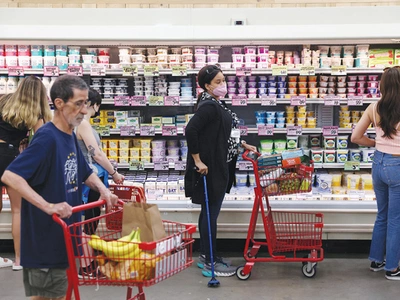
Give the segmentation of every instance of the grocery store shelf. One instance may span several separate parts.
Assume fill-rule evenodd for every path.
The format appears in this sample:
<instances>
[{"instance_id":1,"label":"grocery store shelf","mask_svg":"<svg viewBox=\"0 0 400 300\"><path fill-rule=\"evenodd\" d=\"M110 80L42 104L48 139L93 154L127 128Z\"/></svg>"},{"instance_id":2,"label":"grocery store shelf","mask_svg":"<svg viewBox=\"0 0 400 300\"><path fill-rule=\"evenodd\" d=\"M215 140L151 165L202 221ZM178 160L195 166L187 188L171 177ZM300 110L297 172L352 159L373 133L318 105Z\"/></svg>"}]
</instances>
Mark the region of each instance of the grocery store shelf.
<instances>
[{"instance_id":1,"label":"grocery store shelf","mask_svg":"<svg viewBox=\"0 0 400 300\"><path fill-rule=\"evenodd\" d=\"M178 106L192 106L196 103L197 99L198 98L186 97L180 97L179 103L180 105ZM114 99L110 99L106 98L108 99L102 99L102 104L113 105L114 105ZM130 106L126 106L129 107L141 107L132 105ZM148 105L148 101L146 101L147 103L147 107ZM117 106L120 107L124 107L122 106ZM151 107L155 107L157 106L153 106ZM163 107L165 106L160 106Z\"/></svg>"},{"instance_id":2,"label":"grocery store shelf","mask_svg":"<svg viewBox=\"0 0 400 300\"><path fill-rule=\"evenodd\" d=\"M344 163L314 163L314 168L319 169L325 168L330 169L334 168L339 169L343 169L344 167ZM360 164L360 168L363 169L371 169L372 167L372 163L365 163L361 162Z\"/></svg>"},{"instance_id":3,"label":"grocery store shelf","mask_svg":"<svg viewBox=\"0 0 400 300\"><path fill-rule=\"evenodd\" d=\"M383 69L367 68L347 68L346 73L349 74L363 74L367 73L372 74L379 74L383 72ZM252 69L252 75L272 75L272 69ZM123 76L123 69L106 69L106 75L113 76ZM27 75L43 75L43 69L28 69L24 69L24 73ZM331 68L316 68L315 71L316 74L331 74ZM159 72L160 75L172 75L172 69L160 69ZM223 69L223 73L226 75L236 75L236 69ZM300 69L288 69L288 75L296 75L300 74ZM187 74L189 75L198 73L200 69L188 69ZM8 74L8 69L2 68L0 70L0 74ZM83 69L83 75L90 75L90 69ZM144 70L139 68L138 73L139 77L144 75ZM68 73L65 71L60 71L60 75Z\"/></svg>"}]
</instances>

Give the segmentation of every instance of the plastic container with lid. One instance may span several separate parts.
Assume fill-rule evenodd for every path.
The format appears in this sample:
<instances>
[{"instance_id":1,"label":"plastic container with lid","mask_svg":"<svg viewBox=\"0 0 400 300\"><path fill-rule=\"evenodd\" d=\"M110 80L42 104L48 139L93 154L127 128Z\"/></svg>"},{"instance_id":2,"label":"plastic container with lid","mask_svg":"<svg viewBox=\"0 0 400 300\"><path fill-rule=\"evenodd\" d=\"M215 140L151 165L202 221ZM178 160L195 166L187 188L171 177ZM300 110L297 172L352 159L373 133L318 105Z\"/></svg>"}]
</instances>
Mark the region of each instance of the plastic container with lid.
<instances>
[{"instance_id":1,"label":"plastic container with lid","mask_svg":"<svg viewBox=\"0 0 400 300\"><path fill-rule=\"evenodd\" d=\"M373 186L372 175L370 174L362 174L361 177L361 189L364 190L373 190Z\"/></svg>"},{"instance_id":2,"label":"plastic container with lid","mask_svg":"<svg viewBox=\"0 0 400 300\"><path fill-rule=\"evenodd\" d=\"M334 136L324 136L324 148L327 149L335 149L336 147L336 137Z\"/></svg>"},{"instance_id":3,"label":"plastic container with lid","mask_svg":"<svg viewBox=\"0 0 400 300\"><path fill-rule=\"evenodd\" d=\"M9 94L9 93L13 93L17 90L18 84L18 79L15 77L13 77L9 76L7 82L7 89L6 93Z\"/></svg>"},{"instance_id":4,"label":"plastic container with lid","mask_svg":"<svg viewBox=\"0 0 400 300\"><path fill-rule=\"evenodd\" d=\"M336 159L336 150L325 150L324 153L324 162L327 163L335 163Z\"/></svg>"},{"instance_id":5,"label":"plastic container with lid","mask_svg":"<svg viewBox=\"0 0 400 300\"><path fill-rule=\"evenodd\" d=\"M339 172L333 172L329 174L333 175L332 176L332 187L340 187L341 185L342 178L342 174Z\"/></svg>"},{"instance_id":6,"label":"plastic container with lid","mask_svg":"<svg viewBox=\"0 0 400 300\"><path fill-rule=\"evenodd\" d=\"M321 149L312 149L311 152L311 158L314 162L315 163L322 163L323 161L323 152L325 152Z\"/></svg>"},{"instance_id":7,"label":"plastic container with lid","mask_svg":"<svg viewBox=\"0 0 400 300\"><path fill-rule=\"evenodd\" d=\"M348 150L344 149L339 149L337 150L336 151L336 158L338 163L344 163L344 162L348 161Z\"/></svg>"},{"instance_id":8,"label":"plastic container with lid","mask_svg":"<svg viewBox=\"0 0 400 300\"><path fill-rule=\"evenodd\" d=\"M287 142L287 149L294 149L298 148L298 136L287 136L286 140Z\"/></svg>"},{"instance_id":9,"label":"plastic container with lid","mask_svg":"<svg viewBox=\"0 0 400 300\"><path fill-rule=\"evenodd\" d=\"M342 136L338 136L336 137L337 143L337 148L340 149L347 149L348 145L348 135L340 135Z\"/></svg>"},{"instance_id":10,"label":"plastic container with lid","mask_svg":"<svg viewBox=\"0 0 400 300\"><path fill-rule=\"evenodd\" d=\"M268 150L273 149L274 141L272 140L266 139L264 140L260 140L261 148L262 149L266 149Z\"/></svg>"},{"instance_id":11,"label":"plastic container with lid","mask_svg":"<svg viewBox=\"0 0 400 300\"><path fill-rule=\"evenodd\" d=\"M359 190L361 177L359 174L348 174L347 177L347 189L352 190Z\"/></svg>"},{"instance_id":12,"label":"plastic container with lid","mask_svg":"<svg viewBox=\"0 0 400 300\"><path fill-rule=\"evenodd\" d=\"M3 95L7 93L7 80L5 76L1 76L0 79L0 95Z\"/></svg>"},{"instance_id":13,"label":"plastic container with lid","mask_svg":"<svg viewBox=\"0 0 400 300\"><path fill-rule=\"evenodd\" d=\"M361 150L359 149L350 149L350 161L356 161L361 162Z\"/></svg>"},{"instance_id":14,"label":"plastic container with lid","mask_svg":"<svg viewBox=\"0 0 400 300\"><path fill-rule=\"evenodd\" d=\"M366 149L362 149L362 154L363 162L365 162L369 163L373 162L374 155L375 151L375 149L367 148Z\"/></svg>"}]
</instances>

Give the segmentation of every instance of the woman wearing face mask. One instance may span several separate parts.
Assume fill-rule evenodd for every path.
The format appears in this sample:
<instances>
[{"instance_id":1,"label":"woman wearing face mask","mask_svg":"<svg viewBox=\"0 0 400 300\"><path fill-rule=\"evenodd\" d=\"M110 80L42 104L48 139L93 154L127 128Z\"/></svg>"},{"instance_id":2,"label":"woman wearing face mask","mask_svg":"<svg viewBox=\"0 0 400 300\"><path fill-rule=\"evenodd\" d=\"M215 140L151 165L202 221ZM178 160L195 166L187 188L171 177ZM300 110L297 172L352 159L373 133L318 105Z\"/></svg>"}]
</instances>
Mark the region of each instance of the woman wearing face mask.
<instances>
[{"instance_id":1,"label":"woman wearing face mask","mask_svg":"<svg viewBox=\"0 0 400 300\"><path fill-rule=\"evenodd\" d=\"M203 276L211 276L210 253L206 208L204 198L204 189L201 174L206 175L208 192L214 263L215 276L231 276L235 274L236 267L231 266L229 261L217 256L216 245L217 220L225 194L232 186L238 151L239 141L237 126L239 121L237 117L221 100L227 93L225 78L220 68L214 65L202 67L198 74L198 84L205 91L198 96L196 112L186 127L185 134L188 146L187 164L185 178L185 192L187 197L191 197L193 203L201 204L201 209L198 226L200 235L200 242L201 254L199 258L198 267L202 268ZM242 147L255 152L255 147L242 142Z\"/></svg>"},{"instance_id":2,"label":"woman wearing face mask","mask_svg":"<svg viewBox=\"0 0 400 300\"><path fill-rule=\"evenodd\" d=\"M118 173L106 156L104 152L100 149L101 144L99 134L92 127L90 123L90 119L99 116L102 99L99 93L95 89L89 89L88 102L88 111L81 123L76 129L76 133L79 145L88 164L104 183L108 188L108 175L110 174L113 180L117 184L122 184L124 180L124 176ZM84 185L83 188L83 202L88 203L99 200L100 194L97 192ZM81 268L79 271L80 275L90 276L94 274L96 276L96 267L93 262L87 262L81 261ZM100 215L100 207L85 211L85 220L91 219ZM84 226L84 233L88 235L95 234L97 227L97 223L93 222L90 226Z\"/></svg>"}]
</instances>

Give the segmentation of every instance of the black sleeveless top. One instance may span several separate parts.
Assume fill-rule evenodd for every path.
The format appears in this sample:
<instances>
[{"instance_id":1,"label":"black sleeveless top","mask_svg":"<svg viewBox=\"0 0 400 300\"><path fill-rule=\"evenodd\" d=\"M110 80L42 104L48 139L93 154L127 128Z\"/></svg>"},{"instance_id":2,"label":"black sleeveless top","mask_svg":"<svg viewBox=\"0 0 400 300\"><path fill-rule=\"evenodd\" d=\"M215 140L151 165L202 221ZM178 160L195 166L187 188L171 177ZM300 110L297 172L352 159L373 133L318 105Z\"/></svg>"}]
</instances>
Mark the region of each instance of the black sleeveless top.
<instances>
[{"instance_id":1,"label":"black sleeveless top","mask_svg":"<svg viewBox=\"0 0 400 300\"><path fill-rule=\"evenodd\" d=\"M8 123L6 122L2 119L2 115L0 113L0 140L2 140L9 144L11 144L15 146L15 147L19 147L20 142L25 138L26 138L29 130L27 128L19 129L12 126Z\"/></svg>"}]
</instances>

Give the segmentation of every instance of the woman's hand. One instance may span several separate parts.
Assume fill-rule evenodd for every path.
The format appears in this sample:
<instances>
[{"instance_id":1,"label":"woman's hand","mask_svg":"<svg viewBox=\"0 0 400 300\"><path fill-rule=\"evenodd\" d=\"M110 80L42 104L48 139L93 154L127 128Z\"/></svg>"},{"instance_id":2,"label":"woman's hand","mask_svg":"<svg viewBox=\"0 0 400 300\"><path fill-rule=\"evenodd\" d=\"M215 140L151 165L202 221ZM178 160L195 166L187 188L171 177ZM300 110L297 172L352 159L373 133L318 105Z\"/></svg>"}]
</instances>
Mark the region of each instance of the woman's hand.
<instances>
[{"instance_id":1,"label":"woman's hand","mask_svg":"<svg viewBox=\"0 0 400 300\"><path fill-rule=\"evenodd\" d=\"M117 184L122 184L124 181L125 177L121 174L116 171L114 175L112 175L112 177L113 181Z\"/></svg>"},{"instance_id":2,"label":"woman's hand","mask_svg":"<svg viewBox=\"0 0 400 300\"><path fill-rule=\"evenodd\" d=\"M255 146L248 144L244 141L242 141L241 146L246 150L252 151L253 152L257 152L257 148Z\"/></svg>"},{"instance_id":3,"label":"woman's hand","mask_svg":"<svg viewBox=\"0 0 400 300\"><path fill-rule=\"evenodd\" d=\"M195 162L196 167L196 171L199 173L203 175L207 175L208 173L208 167L201 161L197 162Z\"/></svg>"},{"instance_id":4,"label":"woman's hand","mask_svg":"<svg viewBox=\"0 0 400 300\"><path fill-rule=\"evenodd\" d=\"M19 145L19 152L21 153L27 148L29 143L28 138L24 138L23 141L22 139Z\"/></svg>"}]
</instances>

